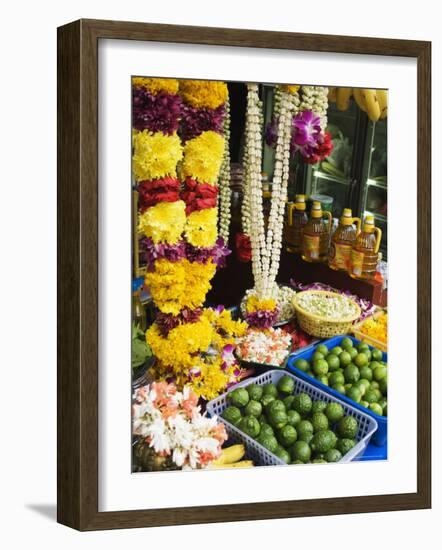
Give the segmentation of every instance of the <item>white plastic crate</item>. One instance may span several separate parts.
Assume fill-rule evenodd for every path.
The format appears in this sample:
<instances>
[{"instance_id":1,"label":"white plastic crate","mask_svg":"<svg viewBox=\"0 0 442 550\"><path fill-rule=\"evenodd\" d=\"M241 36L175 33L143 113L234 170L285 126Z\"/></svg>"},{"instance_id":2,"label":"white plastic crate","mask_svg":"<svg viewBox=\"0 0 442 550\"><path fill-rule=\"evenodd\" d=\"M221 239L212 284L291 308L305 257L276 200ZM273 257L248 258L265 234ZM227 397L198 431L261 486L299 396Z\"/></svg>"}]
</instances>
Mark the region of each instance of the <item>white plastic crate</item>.
<instances>
[{"instance_id":1,"label":"white plastic crate","mask_svg":"<svg viewBox=\"0 0 442 550\"><path fill-rule=\"evenodd\" d=\"M235 442L242 442L246 448L248 458L252 459L257 465L285 465L287 464L265 448L252 438L221 417L222 412L228 406L227 399L228 393L239 387L245 387L252 383L263 385L270 382L276 384L282 376L290 376L295 382L294 395L302 392L306 393L314 400L321 400L327 402L337 402L342 405L347 416L352 416L358 421L359 429L356 439L358 443L338 462L347 463L362 455L366 448L373 433L377 430L378 426L375 419L348 404L303 380L284 370L270 370L257 377L247 379L231 387L228 392L210 401L206 408L210 416L217 415L225 425L230 438Z\"/></svg>"}]
</instances>

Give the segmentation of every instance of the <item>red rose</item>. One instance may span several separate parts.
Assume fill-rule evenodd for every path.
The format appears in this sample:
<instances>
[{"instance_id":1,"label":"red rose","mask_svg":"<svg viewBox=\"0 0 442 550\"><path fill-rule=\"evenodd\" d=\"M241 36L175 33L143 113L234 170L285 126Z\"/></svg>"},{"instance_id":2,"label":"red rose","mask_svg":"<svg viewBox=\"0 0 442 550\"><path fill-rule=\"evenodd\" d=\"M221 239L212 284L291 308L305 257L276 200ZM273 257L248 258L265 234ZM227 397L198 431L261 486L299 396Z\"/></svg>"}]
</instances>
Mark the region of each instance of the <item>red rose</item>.
<instances>
[{"instance_id":1,"label":"red rose","mask_svg":"<svg viewBox=\"0 0 442 550\"><path fill-rule=\"evenodd\" d=\"M200 184L196 181L190 178L186 178L185 184L185 188L181 193L180 197L186 204L186 215L190 215L192 212L208 208L212 208L216 207L217 202L218 186L204 183Z\"/></svg>"},{"instance_id":2,"label":"red rose","mask_svg":"<svg viewBox=\"0 0 442 550\"><path fill-rule=\"evenodd\" d=\"M307 158L304 158L304 161L308 164L315 164L329 156L333 148L333 143L331 139L331 135L329 132L325 132L324 137L322 143L318 143L314 154Z\"/></svg>"},{"instance_id":3,"label":"red rose","mask_svg":"<svg viewBox=\"0 0 442 550\"><path fill-rule=\"evenodd\" d=\"M179 200L179 194L180 182L176 178L170 177L166 177L155 180L140 182L138 186L139 200L139 205L141 212L144 212L147 208L155 205L160 202L174 202Z\"/></svg>"},{"instance_id":4,"label":"red rose","mask_svg":"<svg viewBox=\"0 0 442 550\"><path fill-rule=\"evenodd\" d=\"M235 238L236 252L238 260L245 263L250 262L252 258L252 251L250 237L246 234L240 233L236 233Z\"/></svg>"}]
</instances>

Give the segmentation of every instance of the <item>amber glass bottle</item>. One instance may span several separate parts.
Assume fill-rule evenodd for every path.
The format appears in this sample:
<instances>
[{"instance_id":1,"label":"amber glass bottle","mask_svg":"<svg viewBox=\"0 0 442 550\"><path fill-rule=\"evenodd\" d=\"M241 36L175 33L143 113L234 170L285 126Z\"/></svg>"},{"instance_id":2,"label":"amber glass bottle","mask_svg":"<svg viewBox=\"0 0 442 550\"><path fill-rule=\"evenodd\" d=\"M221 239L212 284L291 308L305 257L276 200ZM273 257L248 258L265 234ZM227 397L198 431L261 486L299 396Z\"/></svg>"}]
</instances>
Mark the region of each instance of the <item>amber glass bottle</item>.
<instances>
[{"instance_id":1,"label":"amber glass bottle","mask_svg":"<svg viewBox=\"0 0 442 550\"><path fill-rule=\"evenodd\" d=\"M331 213L327 211L323 212L319 201L313 201L309 219L303 230L302 245L302 257L305 261L312 262L323 262L327 261L328 257L330 234L332 223L332 217ZM324 214L328 219L328 224L325 223L323 218Z\"/></svg>"},{"instance_id":2,"label":"amber glass bottle","mask_svg":"<svg viewBox=\"0 0 442 550\"><path fill-rule=\"evenodd\" d=\"M352 213L351 209L345 208L339 221L339 224L332 236L331 239L329 255L329 267L335 270L342 270L347 271L349 267L352 248L355 241L356 237L360 230L361 224L360 218L352 217Z\"/></svg>"},{"instance_id":3,"label":"amber glass bottle","mask_svg":"<svg viewBox=\"0 0 442 550\"><path fill-rule=\"evenodd\" d=\"M295 199L295 203L288 204L287 218L285 228L285 238L287 251L293 253L300 253L302 249L302 239L303 229L308 221L308 217L306 213L305 195L296 195Z\"/></svg>"},{"instance_id":4,"label":"amber glass bottle","mask_svg":"<svg viewBox=\"0 0 442 550\"><path fill-rule=\"evenodd\" d=\"M378 255L382 232L380 228L375 227L373 216L366 216L362 230L357 237L353 246L351 254L349 270L348 272L351 277L359 279L373 279L376 273L378 260Z\"/></svg>"}]
</instances>

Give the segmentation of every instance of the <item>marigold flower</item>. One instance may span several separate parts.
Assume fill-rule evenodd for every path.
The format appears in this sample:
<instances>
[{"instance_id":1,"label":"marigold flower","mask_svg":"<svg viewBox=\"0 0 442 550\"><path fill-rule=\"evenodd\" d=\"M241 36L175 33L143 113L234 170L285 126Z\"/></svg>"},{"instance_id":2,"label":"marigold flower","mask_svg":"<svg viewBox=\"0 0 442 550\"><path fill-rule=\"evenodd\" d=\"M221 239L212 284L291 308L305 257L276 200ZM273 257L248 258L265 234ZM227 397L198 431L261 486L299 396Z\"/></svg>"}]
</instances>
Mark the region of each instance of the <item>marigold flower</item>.
<instances>
[{"instance_id":1,"label":"marigold flower","mask_svg":"<svg viewBox=\"0 0 442 550\"><path fill-rule=\"evenodd\" d=\"M184 201L178 201L174 202L161 202L149 208L139 216L138 230L147 237L151 238L154 244L164 242L170 244L174 244L178 242L184 229L186 224L185 205Z\"/></svg>"},{"instance_id":2,"label":"marigold flower","mask_svg":"<svg viewBox=\"0 0 442 550\"><path fill-rule=\"evenodd\" d=\"M187 218L185 229L185 235L189 243L194 246L205 247L213 246L215 244L217 237L217 208L209 208L207 209L192 212Z\"/></svg>"},{"instance_id":3,"label":"marigold flower","mask_svg":"<svg viewBox=\"0 0 442 550\"><path fill-rule=\"evenodd\" d=\"M161 132L153 133L144 130L141 132L133 131L133 172L137 181L147 180L151 180L168 176L176 176L176 165L182 159L183 153L181 142L177 134L165 135Z\"/></svg>"},{"instance_id":4,"label":"marigold flower","mask_svg":"<svg viewBox=\"0 0 442 550\"><path fill-rule=\"evenodd\" d=\"M178 80L174 79L156 78L136 77L132 77L132 85L134 86L143 87L149 90L151 93L156 94L160 92L166 92L170 94L177 94L179 86Z\"/></svg>"},{"instance_id":5,"label":"marigold flower","mask_svg":"<svg viewBox=\"0 0 442 550\"><path fill-rule=\"evenodd\" d=\"M223 82L198 80L181 80L179 83L179 91L185 102L194 107L201 108L208 108L215 109L226 102L228 95L228 91L227 84Z\"/></svg>"},{"instance_id":6,"label":"marigold flower","mask_svg":"<svg viewBox=\"0 0 442 550\"><path fill-rule=\"evenodd\" d=\"M224 138L215 132L211 131L207 131L202 133L197 137L186 142L184 149L184 158L182 168L182 172L183 176L198 180L199 182L216 183L217 181L224 154Z\"/></svg>"}]
</instances>

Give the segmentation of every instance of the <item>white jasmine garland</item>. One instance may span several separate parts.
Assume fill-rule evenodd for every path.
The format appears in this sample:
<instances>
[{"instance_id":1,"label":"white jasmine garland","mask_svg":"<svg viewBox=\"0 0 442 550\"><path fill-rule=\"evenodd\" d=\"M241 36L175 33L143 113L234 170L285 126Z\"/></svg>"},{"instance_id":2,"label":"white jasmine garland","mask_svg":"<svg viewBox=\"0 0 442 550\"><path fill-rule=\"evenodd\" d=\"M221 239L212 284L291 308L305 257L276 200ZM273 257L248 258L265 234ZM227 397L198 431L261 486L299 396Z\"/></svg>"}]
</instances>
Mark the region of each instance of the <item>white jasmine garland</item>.
<instances>
[{"instance_id":1,"label":"white jasmine garland","mask_svg":"<svg viewBox=\"0 0 442 550\"><path fill-rule=\"evenodd\" d=\"M230 106L228 98L225 104L224 133L224 156L220 171L219 184L219 229L218 233L223 238L225 243L227 244L229 239L229 231L231 215L231 194L230 183L231 179L230 166L230 153L229 149L230 135Z\"/></svg>"}]
</instances>

